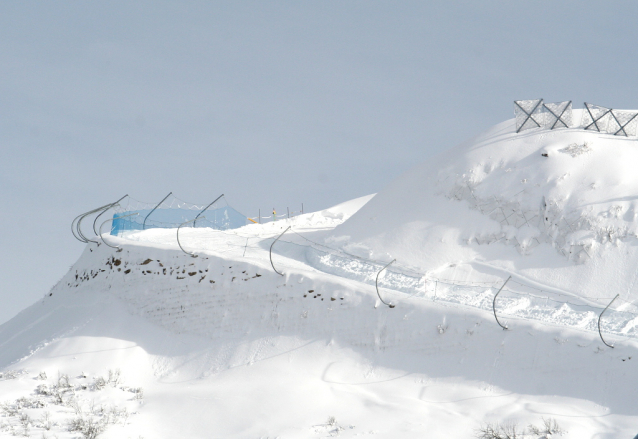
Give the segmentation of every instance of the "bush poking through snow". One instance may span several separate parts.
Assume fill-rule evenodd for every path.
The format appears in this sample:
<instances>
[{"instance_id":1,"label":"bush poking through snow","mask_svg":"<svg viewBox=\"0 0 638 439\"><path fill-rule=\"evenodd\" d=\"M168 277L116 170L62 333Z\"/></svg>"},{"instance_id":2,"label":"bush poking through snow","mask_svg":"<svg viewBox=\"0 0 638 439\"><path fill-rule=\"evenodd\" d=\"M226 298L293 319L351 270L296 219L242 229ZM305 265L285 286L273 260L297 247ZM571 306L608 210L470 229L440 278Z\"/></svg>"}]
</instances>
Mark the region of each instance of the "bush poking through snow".
<instances>
[{"instance_id":1,"label":"bush poking through snow","mask_svg":"<svg viewBox=\"0 0 638 439\"><path fill-rule=\"evenodd\" d=\"M18 419L20 424L22 427L22 433L24 437L29 437L30 435L30 429L32 422L32 421L28 414L21 412Z\"/></svg>"},{"instance_id":2,"label":"bush poking through snow","mask_svg":"<svg viewBox=\"0 0 638 439\"><path fill-rule=\"evenodd\" d=\"M531 423L528 427L528 431L532 434L537 435L542 435L543 438L549 439L553 435L562 435L564 432L555 419L551 418L546 419L542 418L543 425L541 427L537 427Z\"/></svg>"},{"instance_id":3,"label":"bush poking through snow","mask_svg":"<svg viewBox=\"0 0 638 439\"><path fill-rule=\"evenodd\" d=\"M68 429L71 432L79 432L84 439L94 439L98 437L106 428L106 424L103 422L97 421L90 417L86 419L80 415L70 421L69 420Z\"/></svg>"},{"instance_id":4,"label":"bush poking through snow","mask_svg":"<svg viewBox=\"0 0 638 439\"><path fill-rule=\"evenodd\" d=\"M133 393L134 393L134 399L136 400L140 400L140 401L144 399L144 392L142 387L138 387L140 388L132 388L128 390Z\"/></svg>"},{"instance_id":5,"label":"bush poking through snow","mask_svg":"<svg viewBox=\"0 0 638 439\"><path fill-rule=\"evenodd\" d=\"M105 388L107 384L106 380L103 377L99 376L95 378L92 385L92 389L96 391L97 391L101 390Z\"/></svg>"},{"instance_id":6,"label":"bush poking through snow","mask_svg":"<svg viewBox=\"0 0 638 439\"><path fill-rule=\"evenodd\" d=\"M42 438L56 438L47 435L65 427L70 432L80 433L72 437L87 439L95 439L111 425L116 424L126 425L131 415L137 412L132 412L126 407L121 407L114 404L98 406L94 400L88 400L82 397L89 389L85 383L72 383L68 375L58 372L58 378L51 383L42 383L37 385L32 395L0 403L0 414L9 419L5 422L0 422L0 432L6 432L10 435L30 437L32 428L41 429ZM91 390L102 389L110 385L115 389L110 391L103 397L114 398L124 404L131 405L133 400L143 400L143 389L118 386L122 381L120 369L108 370L108 380L97 376ZM41 410L51 404L62 406L52 414L48 411ZM27 414L23 409L38 410ZM41 374L33 377L37 380L41 378ZM130 393L134 393L134 398L129 398ZM78 378L82 379L87 376L83 374ZM38 421L32 420L31 415Z\"/></svg>"},{"instance_id":7,"label":"bush poking through snow","mask_svg":"<svg viewBox=\"0 0 638 439\"><path fill-rule=\"evenodd\" d=\"M122 382L121 377L121 373L120 369L117 369L113 370L109 369L108 372L108 378L107 383L112 385L113 387L117 387Z\"/></svg>"},{"instance_id":8,"label":"bush poking through snow","mask_svg":"<svg viewBox=\"0 0 638 439\"><path fill-rule=\"evenodd\" d=\"M72 387L70 383L69 378L67 374L62 374L58 371L58 378L57 387L61 389L66 390L71 389Z\"/></svg>"},{"instance_id":9,"label":"bush poking through snow","mask_svg":"<svg viewBox=\"0 0 638 439\"><path fill-rule=\"evenodd\" d=\"M486 425L479 428L475 433L475 437L479 439L522 439L524 434L523 432L518 430L517 424L511 423L502 424L496 423L495 424L487 423Z\"/></svg>"},{"instance_id":10,"label":"bush poking through snow","mask_svg":"<svg viewBox=\"0 0 638 439\"><path fill-rule=\"evenodd\" d=\"M328 437L332 437L339 436L340 432L345 430L345 428L339 425L335 417L333 416L329 416L325 424L322 424L313 426L315 433L328 433Z\"/></svg>"},{"instance_id":11,"label":"bush poking through snow","mask_svg":"<svg viewBox=\"0 0 638 439\"><path fill-rule=\"evenodd\" d=\"M3 412L4 416L8 417L17 416L18 412L18 410L15 406L15 405L7 401L0 404L0 409Z\"/></svg>"},{"instance_id":12,"label":"bush poking through snow","mask_svg":"<svg viewBox=\"0 0 638 439\"><path fill-rule=\"evenodd\" d=\"M50 396L51 395L51 391L48 385L46 384L40 384L42 385L38 385L35 391L36 393L37 394L46 396Z\"/></svg>"},{"instance_id":13,"label":"bush poking through snow","mask_svg":"<svg viewBox=\"0 0 638 439\"><path fill-rule=\"evenodd\" d=\"M74 395L67 400L67 406L73 409L75 414L78 415L82 415L82 406L80 401Z\"/></svg>"},{"instance_id":14,"label":"bush poking through snow","mask_svg":"<svg viewBox=\"0 0 638 439\"><path fill-rule=\"evenodd\" d=\"M45 411L42 415L39 420L39 424L37 424L38 427L46 430L49 431L52 427L54 425L52 421L50 412L49 411Z\"/></svg>"},{"instance_id":15,"label":"bush poking through snow","mask_svg":"<svg viewBox=\"0 0 638 439\"><path fill-rule=\"evenodd\" d=\"M15 371L17 370L11 370L4 372L0 372L0 380L5 380L16 379L21 375L25 374L27 372L23 370Z\"/></svg>"},{"instance_id":16,"label":"bush poking through snow","mask_svg":"<svg viewBox=\"0 0 638 439\"><path fill-rule=\"evenodd\" d=\"M496 424L488 423L475 431L475 437L479 439L522 439L529 438L531 434L534 438L543 439L549 439L554 435L562 435L563 431L558 424L555 419L551 418L547 419L542 418L543 425L540 427L530 424L526 430L520 431L515 423Z\"/></svg>"}]
</instances>

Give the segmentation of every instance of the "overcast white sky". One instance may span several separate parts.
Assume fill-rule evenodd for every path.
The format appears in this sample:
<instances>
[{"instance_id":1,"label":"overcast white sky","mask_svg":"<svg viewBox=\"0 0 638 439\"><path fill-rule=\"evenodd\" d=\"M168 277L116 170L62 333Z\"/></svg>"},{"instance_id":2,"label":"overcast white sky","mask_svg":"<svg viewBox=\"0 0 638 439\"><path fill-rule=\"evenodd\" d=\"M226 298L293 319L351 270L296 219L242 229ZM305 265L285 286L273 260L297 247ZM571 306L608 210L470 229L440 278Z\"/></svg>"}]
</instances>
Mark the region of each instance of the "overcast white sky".
<instances>
[{"instance_id":1,"label":"overcast white sky","mask_svg":"<svg viewBox=\"0 0 638 439\"><path fill-rule=\"evenodd\" d=\"M578 109L584 101L616 108L638 108L636 47L638 6L633 2L479 2L363 1L164 2L160 1L58 2L1 2L0 7L0 199L3 213L0 219L0 324L45 294L77 258L84 247L70 233L70 222L77 214L129 194L144 201L158 201L169 191L188 201L206 204L223 192L231 205L250 216L271 208L316 210L383 189L390 181L414 165L513 115L512 100L542 98L548 101L573 100Z\"/></svg>"}]
</instances>

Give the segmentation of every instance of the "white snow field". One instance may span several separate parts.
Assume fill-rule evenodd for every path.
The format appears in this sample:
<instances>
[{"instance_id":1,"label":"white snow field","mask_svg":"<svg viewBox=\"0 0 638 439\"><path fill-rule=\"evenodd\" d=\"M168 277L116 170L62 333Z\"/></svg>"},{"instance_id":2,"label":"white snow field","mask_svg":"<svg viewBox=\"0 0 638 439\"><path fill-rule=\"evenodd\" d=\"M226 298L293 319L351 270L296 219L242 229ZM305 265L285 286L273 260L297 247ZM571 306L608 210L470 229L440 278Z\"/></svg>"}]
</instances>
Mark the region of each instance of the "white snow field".
<instances>
[{"instance_id":1,"label":"white snow field","mask_svg":"<svg viewBox=\"0 0 638 439\"><path fill-rule=\"evenodd\" d=\"M513 133L513 119L407 173L380 193L295 218L228 231L182 228L179 238L184 251L178 246L175 229L153 229L119 236L103 235L104 244L89 243L80 259L44 298L0 327L0 437L69 438L306 438L339 437L409 438L474 438L488 424L517 424L520 438L550 437L527 428L551 419L560 425L562 438L633 438L638 432L638 353L635 279L638 267L635 205L638 177L630 170L638 158L637 141L573 129ZM606 346L598 335L598 316L616 294L621 295L600 319ZM396 258L379 276L379 296L374 284L380 269ZM510 275L511 279L494 302L495 294ZM496 323L494 311L509 330L504 330Z\"/></svg>"}]
</instances>

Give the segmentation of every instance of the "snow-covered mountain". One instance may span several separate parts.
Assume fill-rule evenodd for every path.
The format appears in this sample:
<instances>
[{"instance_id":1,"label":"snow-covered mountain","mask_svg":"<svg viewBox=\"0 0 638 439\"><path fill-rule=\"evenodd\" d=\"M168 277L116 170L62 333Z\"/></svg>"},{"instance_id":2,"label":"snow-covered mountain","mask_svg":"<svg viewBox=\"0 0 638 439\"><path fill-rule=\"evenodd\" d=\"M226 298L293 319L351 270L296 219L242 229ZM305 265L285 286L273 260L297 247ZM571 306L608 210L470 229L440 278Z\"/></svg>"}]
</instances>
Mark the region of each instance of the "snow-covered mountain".
<instances>
[{"instance_id":1,"label":"snow-covered mountain","mask_svg":"<svg viewBox=\"0 0 638 439\"><path fill-rule=\"evenodd\" d=\"M89 243L80 259L44 298L0 327L0 436L142 438L304 438L365 436L383 438L471 438L497 423L514 423L528 438L548 436L527 427L555 421L566 438L631 438L638 433L638 400L632 384L637 380L638 345L635 338L638 315L634 314L636 244L634 194L638 193L638 179L630 170L636 141L576 130L513 132L513 121L508 121L413 170L375 196L362 197L323 211L265 224L253 224L231 231L182 228L179 249L175 229L138 230L119 237L104 235L102 245ZM598 315L615 294L621 295L601 322L608 348L597 334ZM509 275L512 280L495 304L495 295ZM495 319L497 312L510 329L503 331Z\"/></svg>"}]
</instances>

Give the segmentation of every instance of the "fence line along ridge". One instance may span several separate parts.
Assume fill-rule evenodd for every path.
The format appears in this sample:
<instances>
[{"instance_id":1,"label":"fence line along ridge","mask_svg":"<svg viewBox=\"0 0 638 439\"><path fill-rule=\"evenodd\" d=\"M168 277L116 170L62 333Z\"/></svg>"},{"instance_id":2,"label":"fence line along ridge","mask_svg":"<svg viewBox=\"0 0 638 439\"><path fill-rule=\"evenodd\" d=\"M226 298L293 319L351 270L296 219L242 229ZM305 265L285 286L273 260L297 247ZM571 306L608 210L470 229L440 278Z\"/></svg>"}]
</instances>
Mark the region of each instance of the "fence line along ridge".
<instances>
[{"instance_id":1,"label":"fence line along ridge","mask_svg":"<svg viewBox=\"0 0 638 439\"><path fill-rule=\"evenodd\" d=\"M551 130L565 128L581 128L587 131L595 131L617 136L634 137L638 134L638 111L630 110L618 110L600 106L585 102L582 114L580 125L576 127L573 118L572 101L567 101L552 103L545 103L542 98L532 100L520 100L514 101L515 126L515 133L536 128Z\"/></svg>"}]
</instances>

